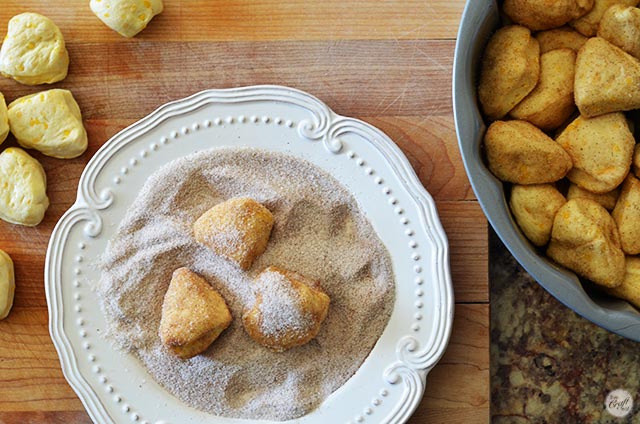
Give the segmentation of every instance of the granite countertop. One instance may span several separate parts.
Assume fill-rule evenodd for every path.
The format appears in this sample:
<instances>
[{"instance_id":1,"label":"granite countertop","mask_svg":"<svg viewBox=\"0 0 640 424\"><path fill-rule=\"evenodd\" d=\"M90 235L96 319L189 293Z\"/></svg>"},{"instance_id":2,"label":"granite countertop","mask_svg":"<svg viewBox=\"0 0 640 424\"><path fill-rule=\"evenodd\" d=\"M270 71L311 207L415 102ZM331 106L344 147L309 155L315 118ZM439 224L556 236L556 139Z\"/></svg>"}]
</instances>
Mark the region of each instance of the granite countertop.
<instances>
[{"instance_id":1,"label":"granite countertop","mask_svg":"<svg viewBox=\"0 0 640 424\"><path fill-rule=\"evenodd\" d=\"M490 231L489 248L491 351L491 408L492 424L549 423L640 423L640 343L622 338L587 321L560 303L535 282L519 265L492 231ZM609 394L618 389L626 391L631 398L622 391L617 404ZM613 416L606 407L607 402L614 414L626 415L620 418Z\"/></svg>"}]
</instances>

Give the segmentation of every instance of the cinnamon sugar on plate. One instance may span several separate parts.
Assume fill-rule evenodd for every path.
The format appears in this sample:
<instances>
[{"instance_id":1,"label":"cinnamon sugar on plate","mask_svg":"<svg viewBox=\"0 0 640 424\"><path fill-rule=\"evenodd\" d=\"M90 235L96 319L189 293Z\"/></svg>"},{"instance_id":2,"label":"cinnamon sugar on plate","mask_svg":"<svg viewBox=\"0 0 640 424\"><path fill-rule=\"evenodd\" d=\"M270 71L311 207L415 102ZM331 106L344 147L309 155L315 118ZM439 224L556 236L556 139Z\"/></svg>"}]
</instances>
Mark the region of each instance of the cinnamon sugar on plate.
<instances>
[{"instance_id":1,"label":"cinnamon sugar on plate","mask_svg":"<svg viewBox=\"0 0 640 424\"><path fill-rule=\"evenodd\" d=\"M170 393L192 407L220 416L249 419L290 420L309 413L352 376L369 354L388 322L394 303L394 278L389 254L351 194L333 177L310 163L287 155L246 148L219 148L193 154L167 164L150 177L120 224L101 261L102 277L97 290L107 322L107 334L117 347L136 356L151 375ZM331 299L329 311L317 337L305 345L278 353L257 344L244 331L241 320L242 311L254 304L253 279L264 268L272 265L291 270L317 281ZM174 270L184 266L201 275L224 297L233 317L232 325L203 353L189 360L179 360L164 349L158 336L162 301ZM274 214L275 223L266 250L246 272L195 241L191 228L195 220L211 207L231 197L248 196L262 203ZM282 321L303 319L283 314Z\"/></svg>"}]
</instances>

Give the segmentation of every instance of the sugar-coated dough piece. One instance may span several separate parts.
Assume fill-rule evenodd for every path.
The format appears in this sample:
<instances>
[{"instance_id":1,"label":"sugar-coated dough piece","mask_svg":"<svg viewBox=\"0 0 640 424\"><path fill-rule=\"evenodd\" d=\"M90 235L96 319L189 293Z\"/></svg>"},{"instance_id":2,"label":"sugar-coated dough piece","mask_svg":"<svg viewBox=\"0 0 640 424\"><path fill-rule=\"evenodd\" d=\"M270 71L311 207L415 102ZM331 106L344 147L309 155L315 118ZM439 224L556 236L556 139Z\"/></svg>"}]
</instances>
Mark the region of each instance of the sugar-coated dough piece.
<instances>
[{"instance_id":1,"label":"sugar-coated dough piece","mask_svg":"<svg viewBox=\"0 0 640 424\"><path fill-rule=\"evenodd\" d=\"M224 299L209 283L197 274L184 267L174 271L169 287L164 298L159 333L162 342L172 353L181 358L188 359L201 353L208 348L231 323L232 317Z\"/></svg>"},{"instance_id":2,"label":"sugar-coated dough piece","mask_svg":"<svg viewBox=\"0 0 640 424\"><path fill-rule=\"evenodd\" d=\"M582 115L590 117L612 112L625 111L640 108L640 62L634 57L600 37L595 37L588 40L578 53L576 61L574 90L576 104Z\"/></svg>"},{"instance_id":3,"label":"sugar-coated dough piece","mask_svg":"<svg viewBox=\"0 0 640 424\"><path fill-rule=\"evenodd\" d=\"M584 15L592 9L594 5L594 0L504 0L503 7L504 13L515 22L525 26L534 31L544 30L561 26Z\"/></svg>"},{"instance_id":4,"label":"sugar-coated dough piece","mask_svg":"<svg viewBox=\"0 0 640 424\"><path fill-rule=\"evenodd\" d=\"M485 133L484 144L489 168L496 177L503 181L519 184L539 184L555 182L563 178L572 167L571 158L563 148L539 129L527 121L512 120L510 121L497 121L491 124Z\"/></svg>"},{"instance_id":5,"label":"sugar-coated dough piece","mask_svg":"<svg viewBox=\"0 0 640 424\"><path fill-rule=\"evenodd\" d=\"M626 300L635 306L635 307L640 309L640 258L638 257L627 256L625 263L625 276L622 284L614 288L606 290L613 296Z\"/></svg>"},{"instance_id":6,"label":"sugar-coated dough piece","mask_svg":"<svg viewBox=\"0 0 640 424\"><path fill-rule=\"evenodd\" d=\"M10 130L8 119L8 112L7 107L4 96L0 92L0 145L5 140Z\"/></svg>"},{"instance_id":7,"label":"sugar-coated dough piece","mask_svg":"<svg viewBox=\"0 0 640 424\"><path fill-rule=\"evenodd\" d=\"M640 0L595 0L593 7L588 13L576 20L569 22L570 25L583 35L589 37L596 35L599 24L606 11L612 6L617 4L627 6L637 6Z\"/></svg>"},{"instance_id":8,"label":"sugar-coated dough piece","mask_svg":"<svg viewBox=\"0 0 640 424\"><path fill-rule=\"evenodd\" d=\"M612 212L612 216L617 225L620 236L621 244L623 250L626 254L631 255L640 254L640 182L631 172L626 178L621 188L619 197L615 207Z\"/></svg>"},{"instance_id":9,"label":"sugar-coated dough piece","mask_svg":"<svg viewBox=\"0 0 640 424\"><path fill-rule=\"evenodd\" d=\"M536 86L539 76L539 42L531 36L530 30L522 26L512 25L498 29L489 41L482 58L478 90L479 98L483 111L490 120L501 119L531 91Z\"/></svg>"},{"instance_id":10,"label":"sugar-coated dough piece","mask_svg":"<svg viewBox=\"0 0 640 424\"><path fill-rule=\"evenodd\" d=\"M569 119L575 109L574 96L574 73L576 53L571 49L563 48L550 51L541 55L540 60L540 77L537 85L509 114L514 118L528 121L546 132L559 127Z\"/></svg>"},{"instance_id":11,"label":"sugar-coated dough piece","mask_svg":"<svg viewBox=\"0 0 640 424\"><path fill-rule=\"evenodd\" d=\"M90 7L93 12L103 23L123 36L128 37L133 37L145 28L152 18L163 11L163 4L162 0L90 0Z\"/></svg>"},{"instance_id":12,"label":"sugar-coated dough piece","mask_svg":"<svg viewBox=\"0 0 640 424\"><path fill-rule=\"evenodd\" d=\"M569 48L577 52L584 44L589 39L568 26L537 32L534 37L538 40L540 47L540 53L543 54L549 51L561 48Z\"/></svg>"},{"instance_id":13,"label":"sugar-coated dough piece","mask_svg":"<svg viewBox=\"0 0 640 424\"><path fill-rule=\"evenodd\" d=\"M605 13L598 28L598 36L605 39L636 58L640 58L640 9L631 6L615 5L609 8Z\"/></svg>"},{"instance_id":14,"label":"sugar-coated dough piece","mask_svg":"<svg viewBox=\"0 0 640 424\"><path fill-rule=\"evenodd\" d=\"M629 129L623 113L611 113L592 118L578 117L564 129L557 138L558 144L562 146L570 156L573 162L573 167L567 175L569 180L585 189L595 193L606 193L616 188L624 179L630 169L635 143L633 135Z\"/></svg>"},{"instance_id":15,"label":"sugar-coated dough piece","mask_svg":"<svg viewBox=\"0 0 640 424\"><path fill-rule=\"evenodd\" d=\"M632 170L637 177L640 178L640 144L636 144L634 148L634 151L632 161Z\"/></svg>"},{"instance_id":16,"label":"sugar-coated dough piece","mask_svg":"<svg viewBox=\"0 0 640 424\"><path fill-rule=\"evenodd\" d=\"M256 299L254 305L244 313L242 318L245 329L250 337L260 344L273 350L279 352L298 346L304 345L316 337L327 314L330 302L329 296L321 290L317 283L297 273L277 267L271 266L264 270L256 277L255 284Z\"/></svg>"},{"instance_id":17,"label":"sugar-coated dough piece","mask_svg":"<svg viewBox=\"0 0 640 424\"><path fill-rule=\"evenodd\" d=\"M36 13L23 13L13 17L8 24L8 31L0 50L0 73L23 84L32 85L57 82L63 80L67 75L69 59L63 35L55 23L48 18Z\"/></svg>"},{"instance_id":18,"label":"sugar-coated dough piece","mask_svg":"<svg viewBox=\"0 0 640 424\"><path fill-rule=\"evenodd\" d=\"M620 192L619 188L603 193L593 193L573 183L570 183L567 193L567 200L578 198L586 198L597 202L609 211L613 210L616 204Z\"/></svg>"},{"instance_id":19,"label":"sugar-coated dough piece","mask_svg":"<svg viewBox=\"0 0 640 424\"><path fill-rule=\"evenodd\" d=\"M543 184L537 185L514 185L512 189L509 204L517 223L527 238L536 246L544 246L550 239L553 222L556 212L566 201L563 195L551 184Z\"/></svg>"},{"instance_id":20,"label":"sugar-coated dough piece","mask_svg":"<svg viewBox=\"0 0 640 424\"><path fill-rule=\"evenodd\" d=\"M216 253L239 265L244 270L248 269L256 258L265 251L270 235L274 220L273 216L269 210L261 204L253 199L244 197L230 199L214 206L197 219L193 226L194 236L198 242L207 246Z\"/></svg>"},{"instance_id":21,"label":"sugar-coated dough piece","mask_svg":"<svg viewBox=\"0 0 640 424\"><path fill-rule=\"evenodd\" d=\"M82 154L88 146L87 134L82 121L81 111L71 92L63 89L53 89L22 97L10 103L8 110L9 122L12 131L21 146L38 150L46 155L57 158L73 158Z\"/></svg>"},{"instance_id":22,"label":"sugar-coated dough piece","mask_svg":"<svg viewBox=\"0 0 640 424\"><path fill-rule=\"evenodd\" d=\"M2 250L0 250L0 320L1 320L7 317L12 307L13 303L15 288L14 266L12 260L8 254Z\"/></svg>"},{"instance_id":23,"label":"sugar-coated dough piece","mask_svg":"<svg viewBox=\"0 0 640 424\"><path fill-rule=\"evenodd\" d=\"M28 226L35 226L41 222L49 205L49 200L46 194L46 175L40 163L20 148L9 147L0 154L0 211L0 218L8 222Z\"/></svg>"},{"instance_id":24,"label":"sugar-coated dough piece","mask_svg":"<svg viewBox=\"0 0 640 424\"><path fill-rule=\"evenodd\" d=\"M551 238L546 254L555 261L597 284L607 287L616 287L622 283L625 273L625 256L620 245L620 238L615 222L607 210L597 203L589 199L578 198L566 202L557 212L554 220Z\"/></svg>"}]
</instances>

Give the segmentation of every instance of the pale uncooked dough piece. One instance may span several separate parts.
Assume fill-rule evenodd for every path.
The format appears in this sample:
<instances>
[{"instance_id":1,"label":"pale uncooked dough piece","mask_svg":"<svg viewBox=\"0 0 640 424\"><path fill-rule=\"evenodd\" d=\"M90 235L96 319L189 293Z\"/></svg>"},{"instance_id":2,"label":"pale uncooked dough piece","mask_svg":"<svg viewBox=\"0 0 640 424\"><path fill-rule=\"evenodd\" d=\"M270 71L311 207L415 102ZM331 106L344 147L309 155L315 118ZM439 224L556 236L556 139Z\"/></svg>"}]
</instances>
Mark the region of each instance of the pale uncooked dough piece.
<instances>
[{"instance_id":1,"label":"pale uncooked dough piece","mask_svg":"<svg viewBox=\"0 0 640 424\"><path fill-rule=\"evenodd\" d=\"M145 28L152 18L163 11L163 4L162 0L90 0L90 7L94 14L109 27L125 37L133 37Z\"/></svg>"},{"instance_id":2,"label":"pale uncooked dough piece","mask_svg":"<svg viewBox=\"0 0 640 424\"><path fill-rule=\"evenodd\" d=\"M7 107L4 97L0 92L0 145L5 140L9 132L8 114Z\"/></svg>"},{"instance_id":3,"label":"pale uncooked dough piece","mask_svg":"<svg viewBox=\"0 0 640 424\"><path fill-rule=\"evenodd\" d=\"M21 83L29 85L34 85L48 83L53 83L63 80L67 75L69 59L62 33L55 23L48 18L36 13L24 13L15 16L9 21L7 34L0 50L0 73Z\"/></svg>"},{"instance_id":4,"label":"pale uncooked dough piece","mask_svg":"<svg viewBox=\"0 0 640 424\"><path fill-rule=\"evenodd\" d=\"M0 251L0 320L1 320L7 317L13 304L15 288L14 268L13 263L9 255L1 249Z\"/></svg>"},{"instance_id":5,"label":"pale uncooked dough piece","mask_svg":"<svg viewBox=\"0 0 640 424\"><path fill-rule=\"evenodd\" d=\"M9 147L0 154L0 218L11 223L29 226L35 226L41 222L49 205L49 200L46 194L46 176L41 164L22 149L14 147Z\"/></svg>"},{"instance_id":6,"label":"pale uncooked dough piece","mask_svg":"<svg viewBox=\"0 0 640 424\"><path fill-rule=\"evenodd\" d=\"M8 111L9 124L12 132L22 147L35 149L48 156L65 159L79 156L86 150L88 143L87 134L82 121L81 111L71 92L63 89L52 89L19 98L9 104Z\"/></svg>"}]
</instances>

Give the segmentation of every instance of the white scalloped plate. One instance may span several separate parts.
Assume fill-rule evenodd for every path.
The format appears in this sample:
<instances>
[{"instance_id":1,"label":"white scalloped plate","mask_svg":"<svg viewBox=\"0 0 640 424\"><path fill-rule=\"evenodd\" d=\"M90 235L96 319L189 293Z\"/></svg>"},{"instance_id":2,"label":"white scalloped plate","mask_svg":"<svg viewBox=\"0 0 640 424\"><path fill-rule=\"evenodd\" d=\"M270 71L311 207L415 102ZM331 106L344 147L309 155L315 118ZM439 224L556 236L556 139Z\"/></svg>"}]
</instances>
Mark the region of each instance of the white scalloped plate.
<instances>
[{"instance_id":1,"label":"white scalloped plate","mask_svg":"<svg viewBox=\"0 0 640 424\"><path fill-rule=\"evenodd\" d=\"M302 423L393 423L406 421L418 405L424 392L427 373L433 368L444 352L450 335L453 317L453 297L448 258L448 245L433 200L420 183L405 157L393 142L379 130L361 121L336 115L318 99L294 89L274 86L257 86L224 90L208 90L168 104L114 136L91 159L80 180L77 200L56 225L48 248L45 269L45 284L50 320L50 333L59 355L64 374L96 423L245 423L250 421L212 416L186 406L161 388L134 357L119 352L100 335L106 324L93 289L100 276L95 263L148 176L169 161L193 152L217 146L242 146L286 153L308 160L336 177L355 197L390 252L396 279L396 301L389 323L369 356L351 379L324 401L318 409L295 421Z\"/></svg>"}]
</instances>

